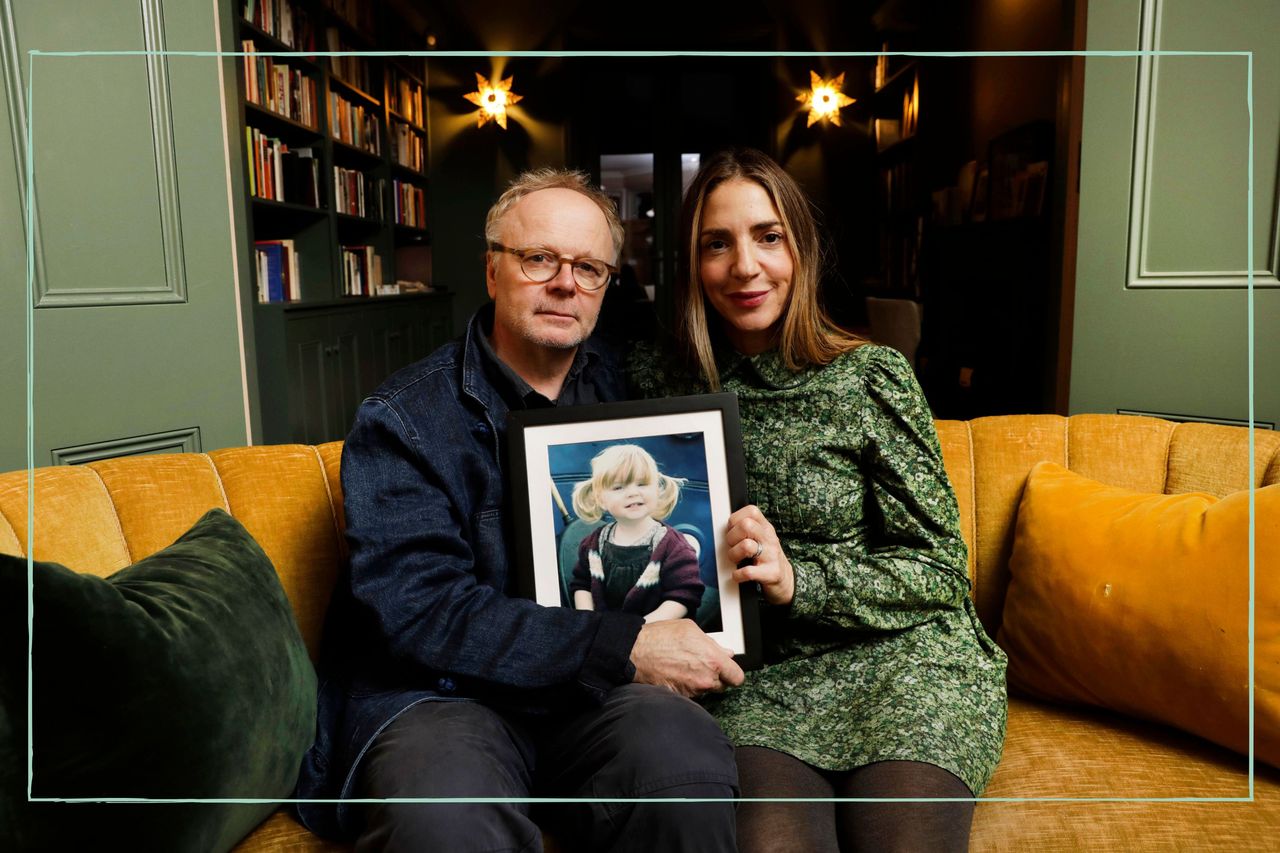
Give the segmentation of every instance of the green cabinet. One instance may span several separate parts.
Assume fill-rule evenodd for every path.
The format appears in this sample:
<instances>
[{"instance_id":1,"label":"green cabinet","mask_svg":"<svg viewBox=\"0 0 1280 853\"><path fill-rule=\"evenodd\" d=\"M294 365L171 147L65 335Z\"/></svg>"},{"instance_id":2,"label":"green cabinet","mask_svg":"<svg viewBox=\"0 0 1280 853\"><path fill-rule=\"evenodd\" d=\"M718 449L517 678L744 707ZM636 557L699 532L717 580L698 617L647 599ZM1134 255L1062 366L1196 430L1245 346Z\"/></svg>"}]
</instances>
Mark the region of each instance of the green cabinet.
<instances>
[{"instance_id":1,"label":"green cabinet","mask_svg":"<svg viewBox=\"0 0 1280 853\"><path fill-rule=\"evenodd\" d=\"M264 405L265 443L320 443L345 438L360 402L392 373L424 357L452 337L452 306L449 294L428 294L417 296L390 297L365 304L293 305L277 312L282 316L260 323L259 352L271 353L271 362L259 366L265 395L274 398L276 405ZM278 306L260 306L264 314Z\"/></svg>"}]
</instances>

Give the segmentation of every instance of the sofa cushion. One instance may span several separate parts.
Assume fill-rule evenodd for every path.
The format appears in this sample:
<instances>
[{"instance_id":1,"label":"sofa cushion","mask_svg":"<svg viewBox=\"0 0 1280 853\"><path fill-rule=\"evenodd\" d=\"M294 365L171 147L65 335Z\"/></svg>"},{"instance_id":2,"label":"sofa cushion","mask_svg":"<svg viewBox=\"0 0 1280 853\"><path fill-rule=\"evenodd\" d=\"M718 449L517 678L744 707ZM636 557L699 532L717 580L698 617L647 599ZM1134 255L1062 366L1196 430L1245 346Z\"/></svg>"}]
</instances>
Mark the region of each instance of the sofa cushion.
<instances>
[{"instance_id":1,"label":"sofa cushion","mask_svg":"<svg viewBox=\"0 0 1280 853\"><path fill-rule=\"evenodd\" d=\"M236 519L214 508L172 545L106 578L76 573L54 563L34 564L31 656L32 796L38 798L283 798L291 795L302 756L314 736L316 678L289 605L268 557ZM136 825L147 825L145 848L171 850L227 850L276 808L273 804L94 805L25 803L27 726L27 564L24 558L0 555L0 601L6 601L0 680L0 766L22 768L21 773L5 775L1 821L2 849L96 849L105 839L134 838Z\"/></svg>"},{"instance_id":2,"label":"sofa cushion","mask_svg":"<svg viewBox=\"0 0 1280 853\"><path fill-rule=\"evenodd\" d=\"M1009 654L1008 680L1012 688L1039 698L1094 705L1175 726L1237 751L1249 750L1248 666L1249 492L1237 492L1219 500L1208 494L1152 495L1100 484L1047 461L1032 468L1018 509L1009 588L998 641ZM1255 749L1258 759L1280 766L1280 582L1280 552L1272 532L1280 515L1280 486L1257 490L1256 587Z\"/></svg>"}]
</instances>

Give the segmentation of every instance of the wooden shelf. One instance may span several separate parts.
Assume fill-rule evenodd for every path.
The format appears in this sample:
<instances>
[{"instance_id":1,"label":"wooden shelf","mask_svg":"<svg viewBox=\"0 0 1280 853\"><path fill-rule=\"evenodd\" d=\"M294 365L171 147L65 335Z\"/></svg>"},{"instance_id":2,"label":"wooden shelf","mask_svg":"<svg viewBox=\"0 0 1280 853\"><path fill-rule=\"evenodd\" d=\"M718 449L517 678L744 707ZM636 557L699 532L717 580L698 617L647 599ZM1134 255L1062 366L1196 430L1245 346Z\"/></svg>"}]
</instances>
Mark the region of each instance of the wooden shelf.
<instances>
[{"instance_id":1,"label":"wooden shelf","mask_svg":"<svg viewBox=\"0 0 1280 853\"><path fill-rule=\"evenodd\" d=\"M376 165L384 162L384 155L381 153L374 152L349 144L330 135L328 138L334 147L335 154L340 151L346 154L359 158Z\"/></svg>"},{"instance_id":2,"label":"wooden shelf","mask_svg":"<svg viewBox=\"0 0 1280 853\"><path fill-rule=\"evenodd\" d=\"M881 98L893 90L897 89L903 83L908 80L909 76L914 73L917 67L917 63L915 59L911 59L901 68L887 78L883 85L873 91L872 98L877 99Z\"/></svg>"},{"instance_id":3,"label":"wooden shelf","mask_svg":"<svg viewBox=\"0 0 1280 853\"><path fill-rule=\"evenodd\" d=\"M392 168L394 172L412 179L422 182L426 182L429 178L426 174L411 167L394 161L392 161Z\"/></svg>"},{"instance_id":4,"label":"wooden shelf","mask_svg":"<svg viewBox=\"0 0 1280 853\"><path fill-rule=\"evenodd\" d=\"M246 99L243 103L247 113L252 113L256 119L263 119L294 130L306 133L311 136L318 137L322 135L318 127L312 127L302 123L268 108Z\"/></svg>"},{"instance_id":5,"label":"wooden shelf","mask_svg":"<svg viewBox=\"0 0 1280 853\"><path fill-rule=\"evenodd\" d=\"M429 242L430 238L429 230L427 229L396 223L394 226L397 235L411 238L416 242Z\"/></svg>"},{"instance_id":6,"label":"wooden shelf","mask_svg":"<svg viewBox=\"0 0 1280 853\"><path fill-rule=\"evenodd\" d=\"M340 224L343 223L368 227L379 228L383 227L385 224L383 220L339 211L335 214Z\"/></svg>"},{"instance_id":7,"label":"wooden shelf","mask_svg":"<svg viewBox=\"0 0 1280 853\"><path fill-rule=\"evenodd\" d=\"M425 128L417 124L407 117L395 110L388 107L387 112L388 116L406 125L416 132L424 136L428 133Z\"/></svg>"},{"instance_id":8,"label":"wooden shelf","mask_svg":"<svg viewBox=\"0 0 1280 853\"><path fill-rule=\"evenodd\" d=\"M267 47L269 52L274 53L278 52L291 54L287 57L273 57L273 60L278 60L286 62L297 62L309 67L312 72L319 69L313 55L291 46L248 21L238 16L237 20L242 34Z\"/></svg>"},{"instance_id":9,"label":"wooden shelf","mask_svg":"<svg viewBox=\"0 0 1280 853\"><path fill-rule=\"evenodd\" d=\"M889 145L877 150L877 156L881 156L900 155L909 150L914 144L919 134L912 134Z\"/></svg>"},{"instance_id":10,"label":"wooden shelf","mask_svg":"<svg viewBox=\"0 0 1280 853\"><path fill-rule=\"evenodd\" d=\"M286 212L310 214L320 216L328 215L326 209L309 205L291 202L286 202L263 198L256 196L250 196L253 204L267 210L275 210Z\"/></svg>"},{"instance_id":11,"label":"wooden shelf","mask_svg":"<svg viewBox=\"0 0 1280 853\"><path fill-rule=\"evenodd\" d=\"M381 108L383 102L353 84L348 82L330 70L329 77L331 88L335 83L337 88L366 102L366 104L375 108Z\"/></svg>"}]
</instances>

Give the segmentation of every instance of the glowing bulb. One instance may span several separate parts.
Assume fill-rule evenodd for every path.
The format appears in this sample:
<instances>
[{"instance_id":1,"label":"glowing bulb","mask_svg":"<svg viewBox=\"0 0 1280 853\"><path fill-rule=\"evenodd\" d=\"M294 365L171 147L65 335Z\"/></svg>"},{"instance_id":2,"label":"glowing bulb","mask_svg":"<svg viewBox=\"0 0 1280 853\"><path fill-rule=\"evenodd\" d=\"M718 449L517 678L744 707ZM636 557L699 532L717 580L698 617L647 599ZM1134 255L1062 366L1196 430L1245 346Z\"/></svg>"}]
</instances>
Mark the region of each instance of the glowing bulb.
<instances>
[{"instance_id":1,"label":"glowing bulb","mask_svg":"<svg viewBox=\"0 0 1280 853\"><path fill-rule=\"evenodd\" d=\"M477 117L477 126L481 126L490 121L494 121L504 130L507 126L506 108L519 101L523 97L510 91L513 77L507 77L493 84L485 77L477 72L477 91L465 94L465 98L480 107Z\"/></svg>"},{"instance_id":2,"label":"glowing bulb","mask_svg":"<svg viewBox=\"0 0 1280 853\"><path fill-rule=\"evenodd\" d=\"M843 72L831 80L824 80L811 70L811 91L802 93L796 97L808 110L807 127L820 120L828 121L837 126L841 126L840 109L856 101L852 98L844 95L841 90L843 86L844 76Z\"/></svg>"}]
</instances>

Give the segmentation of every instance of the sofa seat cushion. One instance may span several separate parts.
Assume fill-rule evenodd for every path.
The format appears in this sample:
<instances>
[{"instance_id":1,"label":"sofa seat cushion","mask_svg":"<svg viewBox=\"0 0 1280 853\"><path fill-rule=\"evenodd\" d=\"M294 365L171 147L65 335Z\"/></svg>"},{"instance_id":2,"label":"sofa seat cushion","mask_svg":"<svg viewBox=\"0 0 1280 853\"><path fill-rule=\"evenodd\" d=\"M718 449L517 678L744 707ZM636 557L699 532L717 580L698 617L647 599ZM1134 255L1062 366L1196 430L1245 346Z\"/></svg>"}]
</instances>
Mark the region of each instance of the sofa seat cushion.
<instances>
[{"instance_id":1,"label":"sofa seat cushion","mask_svg":"<svg viewBox=\"0 0 1280 853\"><path fill-rule=\"evenodd\" d=\"M316 681L304 643L270 560L241 524L221 509L212 509L172 545L104 579L51 563L34 563L31 660L33 796L37 798L288 798L294 786L302 754L314 738ZM116 805L24 803L0 821L16 846L1 849L95 849L105 839L125 839L145 823L149 849L226 851L276 808L269 802L253 804ZM10 805L25 799L27 728L27 562L21 557L0 555L0 601L9 602L3 627L0 708L0 763L22 767L21 789L0 792Z\"/></svg>"},{"instance_id":2,"label":"sofa seat cushion","mask_svg":"<svg viewBox=\"0 0 1280 853\"><path fill-rule=\"evenodd\" d=\"M1063 707L1011 695L1004 755L976 810L971 839L971 851L1087 850L1111 853L1122 850L1195 850L1270 851L1280 830L1280 772L1261 763L1255 764L1254 802L1100 802L1084 799L1249 798L1247 758L1170 727L1135 720L1101 709ZM1003 797L1041 801L998 802ZM1074 801L1048 802L1044 798L1069 798Z\"/></svg>"},{"instance_id":3,"label":"sofa seat cushion","mask_svg":"<svg viewBox=\"0 0 1280 853\"><path fill-rule=\"evenodd\" d=\"M287 809L280 809L273 814L233 849L232 853L345 853L353 849L351 844L330 841L311 833L296 820Z\"/></svg>"},{"instance_id":4,"label":"sofa seat cushion","mask_svg":"<svg viewBox=\"0 0 1280 853\"><path fill-rule=\"evenodd\" d=\"M1243 753L1249 749L1249 492L1236 492L1220 500L1206 493L1171 495L1147 494L1098 483L1047 461L1032 468L1020 506L1010 567L1012 576L998 640L1009 654L1009 684L1039 698L1094 705L1176 726ZM1280 550L1270 533L1280 516L1280 485L1256 491L1257 535L1256 567L1255 748L1260 759L1280 766L1280 583Z\"/></svg>"}]
</instances>

